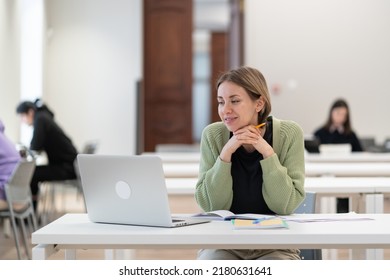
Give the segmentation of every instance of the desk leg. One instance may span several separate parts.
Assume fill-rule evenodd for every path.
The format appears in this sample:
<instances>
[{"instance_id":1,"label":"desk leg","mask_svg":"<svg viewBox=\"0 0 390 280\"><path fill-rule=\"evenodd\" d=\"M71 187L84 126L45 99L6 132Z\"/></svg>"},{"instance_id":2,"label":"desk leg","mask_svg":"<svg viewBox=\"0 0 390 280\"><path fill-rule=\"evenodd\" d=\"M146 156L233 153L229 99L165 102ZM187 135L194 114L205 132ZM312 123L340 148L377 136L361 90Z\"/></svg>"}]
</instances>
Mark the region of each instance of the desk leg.
<instances>
[{"instance_id":1,"label":"desk leg","mask_svg":"<svg viewBox=\"0 0 390 280\"><path fill-rule=\"evenodd\" d=\"M76 249L66 249L64 250L65 252L65 260L76 260Z\"/></svg>"},{"instance_id":2,"label":"desk leg","mask_svg":"<svg viewBox=\"0 0 390 280\"><path fill-rule=\"evenodd\" d=\"M104 252L105 258L107 260L126 260L135 259L135 250L127 249L118 249L114 250L110 249L106 249Z\"/></svg>"},{"instance_id":3,"label":"desk leg","mask_svg":"<svg viewBox=\"0 0 390 280\"><path fill-rule=\"evenodd\" d=\"M338 258L338 250L336 249L322 249L322 258L325 260L337 260Z\"/></svg>"},{"instance_id":4,"label":"desk leg","mask_svg":"<svg viewBox=\"0 0 390 280\"><path fill-rule=\"evenodd\" d=\"M334 197L321 197L320 200L320 213L336 213L336 198Z\"/></svg>"},{"instance_id":5,"label":"desk leg","mask_svg":"<svg viewBox=\"0 0 390 280\"><path fill-rule=\"evenodd\" d=\"M366 213L373 213L380 214L384 213L384 195L382 194L367 194L366 197ZM373 260L379 260L379 259L383 260L384 256L384 254L383 249L367 249L366 252L366 259Z\"/></svg>"},{"instance_id":6,"label":"desk leg","mask_svg":"<svg viewBox=\"0 0 390 280\"><path fill-rule=\"evenodd\" d=\"M366 259L369 260L383 260L384 258L384 254L383 249L367 249L366 252Z\"/></svg>"},{"instance_id":7,"label":"desk leg","mask_svg":"<svg viewBox=\"0 0 390 280\"><path fill-rule=\"evenodd\" d=\"M384 195L382 194L367 194L366 197L366 213L371 213L380 214L384 213Z\"/></svg>"},{"instance_id":8,"label":"desk leg","mask_svg":"<svg viewBox=\"0 0 390 280\"><path fill-rule=\"evenodd\" d=\"M51 255L58 251L53 244L40 244L32 248L32 259L35 260L44 260L48 259Z\"/></svg>"},{"instance_id":9,"label":"desk leg","mask_svg":"<svg viewBox=\"0 0 390 280\"><path fill-rule=\"evenodd\" d=\"M4 235L6 238L10 238L11 234L10 220L9 218L7 219L3 219L3 229Z\"/></svg>"}]
</instances>

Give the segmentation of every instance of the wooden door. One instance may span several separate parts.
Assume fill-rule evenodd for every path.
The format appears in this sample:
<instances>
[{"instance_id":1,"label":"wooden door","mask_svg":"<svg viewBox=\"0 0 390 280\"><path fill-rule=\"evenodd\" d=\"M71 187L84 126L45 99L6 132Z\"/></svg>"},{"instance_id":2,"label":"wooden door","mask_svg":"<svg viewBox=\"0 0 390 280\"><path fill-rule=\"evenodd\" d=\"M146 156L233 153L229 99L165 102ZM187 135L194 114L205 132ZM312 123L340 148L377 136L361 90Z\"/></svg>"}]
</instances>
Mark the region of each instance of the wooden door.
<instances>
[{"instance_id":1,"label":"wooden door","mask_svg":"<svg viewBox=\"0 0 390 280\"><path fill-rule=\"evenodd\" d=\"M220 75L224 72L228 70L228 34L225 32L212 32L211 35L211 79L210 83L211 95L211 103L210 101L211 106L210 111L211 109L211 122L221 121L218 113L218 107L217 96L216 83Z\"/></svg>"},{"instance_id":2,"label":"wooden door","mask_svg":"<svg viewBox=\"0 0 390 280\"><path fill-rule=\"evenodd\" d=\"M157 144L172 143L192 143L192 33L193 29L192 0L145 0L144 5L144 86L143 90L144 100L144 151L154 151Z\"/></svg>"}]
</instances>

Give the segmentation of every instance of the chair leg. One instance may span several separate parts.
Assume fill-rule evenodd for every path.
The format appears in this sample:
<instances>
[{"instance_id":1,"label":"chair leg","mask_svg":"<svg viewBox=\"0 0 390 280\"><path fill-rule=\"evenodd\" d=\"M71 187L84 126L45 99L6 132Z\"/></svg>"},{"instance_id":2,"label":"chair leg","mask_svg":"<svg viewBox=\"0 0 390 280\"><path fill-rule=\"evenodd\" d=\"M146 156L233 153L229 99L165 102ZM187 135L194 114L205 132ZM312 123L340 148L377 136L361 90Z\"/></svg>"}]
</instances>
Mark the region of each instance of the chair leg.
<instances>
[{"instance_id":1,"label":"chair leg","mask_svg":"<svg viewBox=\"0 0 390 280\"><path fill-rule=\"evenodd\" d=\"M20 220L21 228L22 228L23 240L24 245L26 254L29 260L30 258L31 260L31 256L28 244L26 228L25 223L25 219L21 218L22 219L18 219Z\"/></svg>"},{"instance_id":2,"label":"chair leg","mask_svg":"<svg viewBox=\"0 0 390 280\"><path fill-rule=\"evenodd\" d=\"M38 230L38 225L36 217L34 212L31 212L29 216L32 222L32 230L34 231Z\"/></svg>"},{"instance_id":3,"label":"chair leg","mask_svg":"<svg viewBox=\"0 0 390 280\"><path fill-rule=\"evenodd\" d=\"M29 234L31 234L34 230L32 223L32 220L30 215L28 215L26 219L27 219L28 225L27 229Z\"/></svg>"},{"instance_id":4,"label":"chair leg","mask_svg":"<svg viewBox=\"0 0 390 280\"><path fill-rule=\"evenodd\" d=\"M4 218L2 222L3 222L3 232L5 237L8 238L11 236L10 227L10 219L8 218Z\"/></svg>"},{"instance_id":5,"label":"chair leg","mask_svg":"<svg viewBox=\"0 0 390 280\"><path fill-rule=\"evenodd\" d=\"M11 222L12 226L13 232L17 254L20 261L21 259L20 246L19 235L17 229L16 222L14 217L10 217Z\"/></svg>"}]
</instances>

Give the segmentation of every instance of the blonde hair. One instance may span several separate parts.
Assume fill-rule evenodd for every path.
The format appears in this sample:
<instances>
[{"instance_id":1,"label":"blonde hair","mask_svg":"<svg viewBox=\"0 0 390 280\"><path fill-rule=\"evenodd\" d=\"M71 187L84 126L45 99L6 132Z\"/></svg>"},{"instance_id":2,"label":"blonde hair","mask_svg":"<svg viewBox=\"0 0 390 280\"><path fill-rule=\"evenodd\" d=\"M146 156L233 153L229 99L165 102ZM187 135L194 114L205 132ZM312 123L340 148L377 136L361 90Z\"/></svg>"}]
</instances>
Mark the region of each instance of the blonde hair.
<instances>
[{"instance_id":1,"label":"blonde hair","mask_svg":"<svg viewBox=\"0 0 390 280\"><path fill-rule=\"evenodd\" d=\"M260 71L254 68L243 66L236 69L230 70L222 74L217 81L216 88L218 88L223 82L228 81L233 83L241 87L245 90L252 100L256 101L262 97L264 104L263 109L259 113L258 118L259 124L265 121L269 115L271 111L271 106L270 97L266 81L264 77Z\"/></svg>"}]
</instances>

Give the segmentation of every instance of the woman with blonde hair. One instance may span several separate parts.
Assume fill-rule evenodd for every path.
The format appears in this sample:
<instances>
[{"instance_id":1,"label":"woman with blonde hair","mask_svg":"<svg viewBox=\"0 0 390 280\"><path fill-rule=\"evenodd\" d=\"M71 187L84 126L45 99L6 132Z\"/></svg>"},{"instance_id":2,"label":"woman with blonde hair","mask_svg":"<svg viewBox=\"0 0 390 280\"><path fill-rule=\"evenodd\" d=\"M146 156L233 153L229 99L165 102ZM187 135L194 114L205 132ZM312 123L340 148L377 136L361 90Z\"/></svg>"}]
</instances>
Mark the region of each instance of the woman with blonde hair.
<instances>
[{"instance_id":1,"label":"woman with blonde hair","mask_svg":"<svg viewBox=\"0 0 390 280\"><path fill-rule=\"evenodd\" d=\"M299 125L292 121L281 120L269 115L271 111L270 97L264 76L256 69L249 67L241 67L224 73L218 80L217 85L218 113L222 121L208 125L202 133L200 170L195 194L197 202L204 211L229 210L236 214L248 213L285 215L293 213L305 197L304 184L304 143L303 132ZM299 259L299 250L219 250L205 249L199 251L198 259Z\"/></svg>"}]
</instances>

